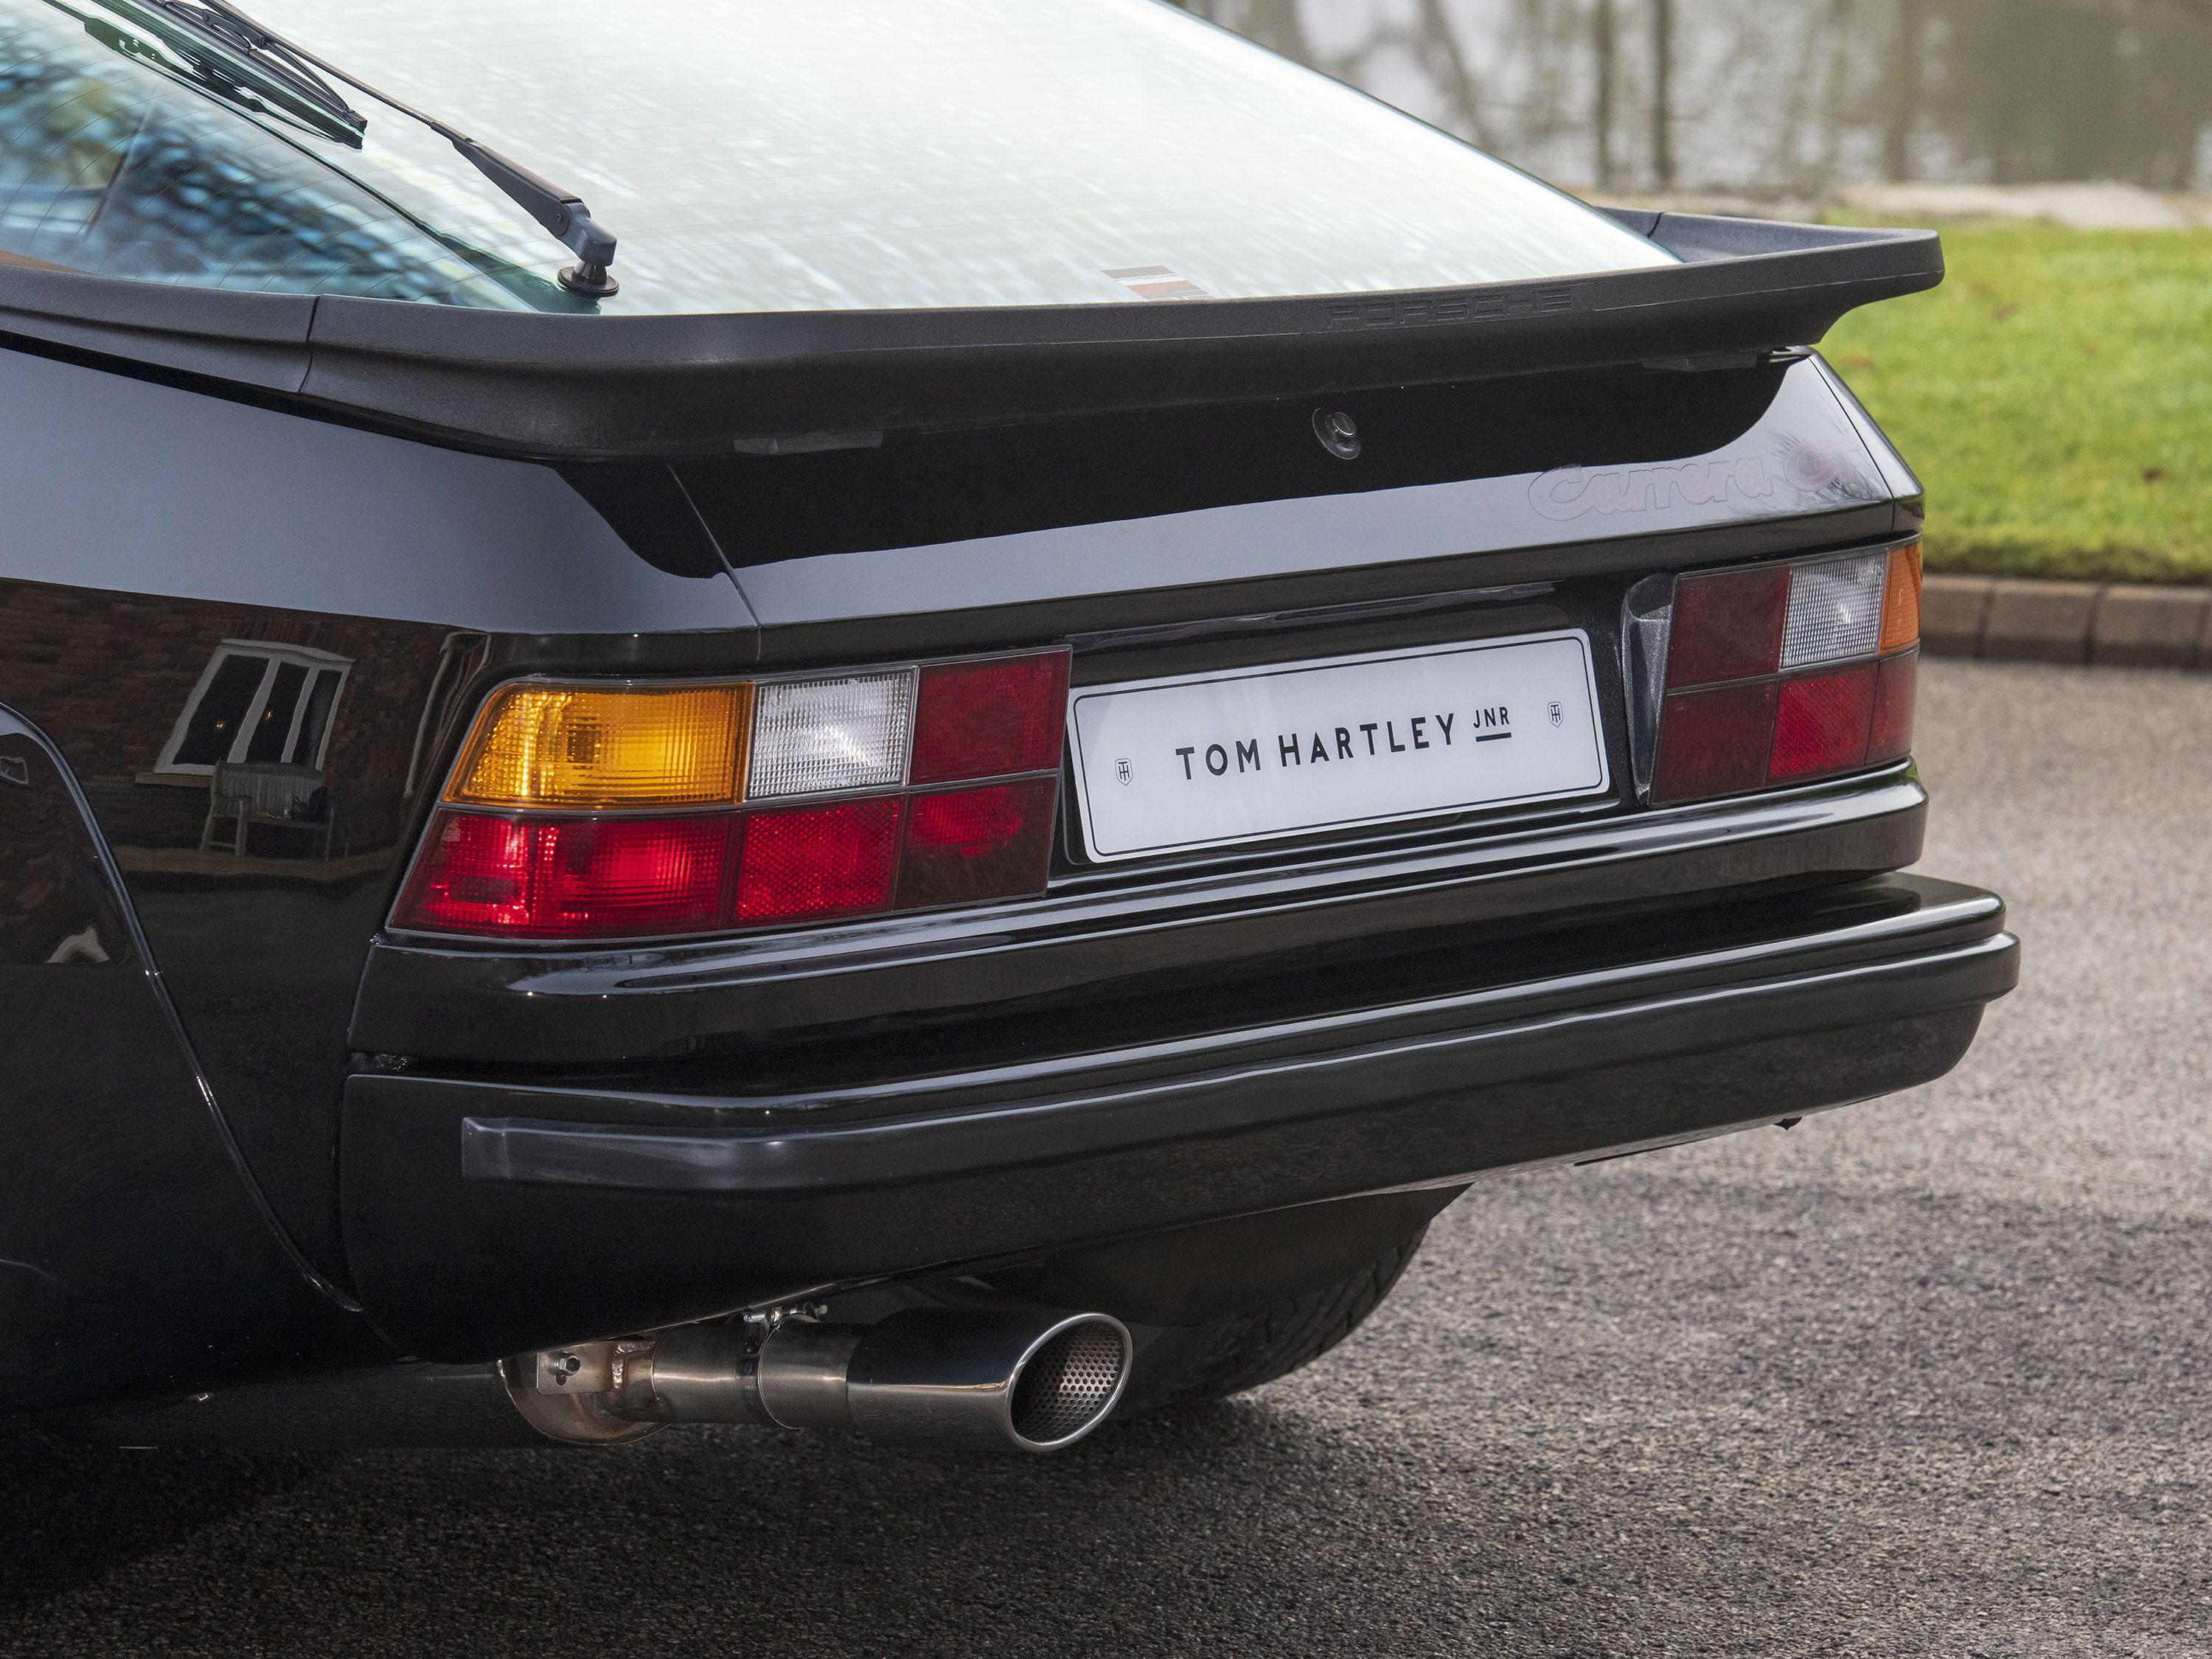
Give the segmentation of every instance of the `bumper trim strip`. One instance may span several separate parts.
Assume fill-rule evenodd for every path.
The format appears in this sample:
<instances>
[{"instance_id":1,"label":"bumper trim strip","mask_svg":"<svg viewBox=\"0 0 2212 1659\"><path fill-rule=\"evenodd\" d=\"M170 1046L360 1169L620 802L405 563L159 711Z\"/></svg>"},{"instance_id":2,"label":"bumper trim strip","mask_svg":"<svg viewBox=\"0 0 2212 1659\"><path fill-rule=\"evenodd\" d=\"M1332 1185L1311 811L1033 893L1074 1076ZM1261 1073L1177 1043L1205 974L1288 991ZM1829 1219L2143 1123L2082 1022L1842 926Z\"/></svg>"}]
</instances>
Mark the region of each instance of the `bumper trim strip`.
<instances>
[{"instance_id":1,"label":"bumper trim strip","mask_svg":"<svg viewBox=\"0 0 2212 1659\"><path fill-rule=\"evenodd\" d=\"M2018 940L1998 932L1969 944L1821 971L1727 984L1480 1027L1375 1039L1357 1046L957 1112L792 1130L631 1127L509 1115L465 1117L460 1129L462 1174L467 1181L753 1196L815 1194L927 1181L1179 1140L1233 1135L1272 1125L1395 1105L1411 1099L1904 1018L1993 1001L2017 981ZM1413 1010L1380 1010L1375 1023L1386 1025Z\"/></svg>"}]
</instances>

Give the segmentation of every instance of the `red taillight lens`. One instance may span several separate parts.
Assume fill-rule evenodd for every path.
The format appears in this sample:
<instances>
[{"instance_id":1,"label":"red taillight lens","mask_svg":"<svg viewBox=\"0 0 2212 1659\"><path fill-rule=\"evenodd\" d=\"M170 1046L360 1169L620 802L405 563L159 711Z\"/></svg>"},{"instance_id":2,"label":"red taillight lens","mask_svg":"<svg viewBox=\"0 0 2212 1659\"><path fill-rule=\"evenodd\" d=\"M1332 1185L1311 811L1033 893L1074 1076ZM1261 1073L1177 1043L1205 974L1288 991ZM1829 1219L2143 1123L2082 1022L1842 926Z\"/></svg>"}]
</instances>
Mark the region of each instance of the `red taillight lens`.
<instances>
[{"instance_id":1,"label":"red taillight lens","mask_svg":"<svg viewBox=\"0 0 2212 1659\"><path fill-rule=\"evenodd\" d=\"M734 915L739 923L844 914L884 908L890 901L898 840L902 798L886 797L843 802L823 806L750 815L743 829Z\"/></svg>"},{"instance_id":2,"label":"red taillight lens","mask_svg":"<svg viewBox=\"0 0 2212 1659\"><path fill-rule=\"evenodd\" d=\"M1044 778L1018 783L914 797L910 802L897 890L900 908L919 908L1007 896L1040 890L1044 885L1050 853L1057 780Z\"/></svg>"},{"instance_id":3,"label":"red taillight lens","mask_svg":"<svg viewBox=\"0 0 2212 1659\"><path fill-rule=\"evenodd\" d=\"M548 937L586 937L698 931L719 922L730 818L572 820L522 823L467 813L442 812L433 827L431 843L400 902L396 918L401 926Z\"/></svg>"},{"instance_id":4,"label":"red taillight lens","mask_svg":"<svg viewBox=\"0 0 2212 1659\"><path fill-rule=\"evenodd\" d=\"M398 907L400 924L480 931L528 929L533 918L532 884L539 830L550 827L513 823L503 819L442 812L433 824L428 847Z\"/></svg>"},{"instance_id":5,"label":"red taillight lens","mask_svg":"<svg viewBox=\"0 0 2212 1659\"><path fill-rule=\"evenodd\" d=\"M1869 662L1832 674L1781 681L1767 777L1775 781L1804 778L1859 765L1864 762L1879 665Z\"/></svg>"},{"instance_id":6,"label":"red taillight lens","mask_svg":"<svg viewBox=\"0 0 2212 1659\"><path fill-rule=\"evenodd\" d=\"M921 672L910 777L916 785L1057 769L1062 746L1069 656L1064 650L1028 657L927 667Z\"/></svg>"},{"instance_id":7,"label":"red taillight lens","mask_svg":"<svg viewBox=\"0 0 2212 1659\"><path fill-rule=\"evenodd\" d=\"M1769 682L1670 695L1665 700L1656 770L1653 781L1652 799L1662 802L1691 799L1756 787L1765 781L1768 746L1774 723L1777 684Z\"/></svg>"},{"instance_id":8,"label":"red taillight lens","mask_svg":"<svg viewBox=\"0 0 2212 1659\"><path fill-rule=\"evenodd\" d=\"M1775 673L1778 666L1790 587L1789 567L1773 566L1683 577L1676 585L1666 678L1668 688L1704 684Z\"/></svg>"},{"instance_id":9,"label":"red taillight lens","mask_svg":"<svg viewBox=\"0 0 2212 1659\"><path fill-rule=\"evenodd\" d=\"M670 682L528 678L499 688L486 703L392 915L398 927L528 939L644 937L817 921L1042 892L1048 883L1071 653L1062 650L748 679Z\"/></svg>"},{"instance_id":10,"label":"red taillight lens","mask_svg":"<svg viewBox=\"0 0 2212 1659\"><path fill-rule=\"evenodd\" d=\"M1897 761L1909 752L1914 690L1920 566L1917 544L1738 569L1697 573L1675 579L1665 625L1667 645L1649 799L1662 803L1695 800ZM1630 617L1645 629L1654 611L1631 594Z\"/></svg>"},{"instance_id":11,"label":"red taillight lens","mask_svg":"<svg viewBox=\"0 0 2212 1659\"><path fill-rule=\"evenodd\" d=\"M1918 653L1917 649L1882 661L1875 690L1867 759L1869 763L1897 760L1909 754L1911 745Z\"/></svg>"}]
</instances>

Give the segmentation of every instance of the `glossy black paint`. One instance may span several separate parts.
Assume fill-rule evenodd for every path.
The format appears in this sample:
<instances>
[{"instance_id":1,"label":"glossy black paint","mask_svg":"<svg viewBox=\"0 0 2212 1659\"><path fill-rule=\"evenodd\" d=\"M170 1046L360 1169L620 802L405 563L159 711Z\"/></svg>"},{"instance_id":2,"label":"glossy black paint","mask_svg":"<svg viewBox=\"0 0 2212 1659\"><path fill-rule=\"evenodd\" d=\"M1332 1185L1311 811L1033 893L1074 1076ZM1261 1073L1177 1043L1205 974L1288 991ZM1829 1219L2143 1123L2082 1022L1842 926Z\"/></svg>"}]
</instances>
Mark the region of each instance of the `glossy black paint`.
<instances>
[{"instance_id":1,"label":"glossy black paint","mask_svg":"<svg viewBox=\"0 0 2212 1659\"><path fill-rule=\"evenodd\" d=\"M323 1274L343 1286L345 1271L331 1192L337 1085L346 1065L345 1030L368 944L388 905L389 878L410 808L404 787L412 743L427 697L454 694L434 685L444 631L430 627L0 581L0 611L9 623L0 681L71 759L227 1124L288 1231ZM291 646L323 651L350 661L352 676L337 704L325 768L337 834L327 860L313 836L276 829L250 831L244 854L199 847L210 805L207 777L161 772L156 764L205 667L219 652Z\"/></svg>"},{"instance_id":2,"label":"glossy black paint","mask_svg":"<svg viewBox=\"0 0 2212 1659\"><path fill-rule=\"evenodd\" d=\"M725 1306L819 1276L821 1239L849 1239L856 1276L1042 1250L1065 1203L1066 1237L1095 1237L1352 1190L1328 1160L1398 1116L1433 1170L1459 1157L1436 1104L1381 1104L1358 1124L1296 1117L1262 1133L1240 1176L1236 1146L1086 1152L1079 1189L1031 1174L951 1176L896 1202L591 1194L460 1182L463 1117L562 1119L550 1088L684 1121L829 1123L881 1115L871 1090L1127 1048L1133 1030L1200 1051L1254 1020L1322 1019L1618 965L1624 940L1655 961L1732 929L1819 931L1812 892L1917 857L1923 797L1902 769L1695 811L1652 814L1629 801L1102 870L1067 842L1044 902L629 951L494 951L384 933L392 894L471 711L490 687L519 672L730 672L1075 641L1085 680L1578 623L1599 648L1609 737L1621 743L1613 632L1624 586L1650 570L1880 542L1917 520L1903 466L1814 363L1361 393L1363 460L1334 462L1279 403L953 434L899 433L816 492L805 456L552 469L426 447L362 428L378 418L145 366L110 374L67 345L0 355L0 389L41 415L0 458L14 534L0 557L0 698L41 725L71 766L162 978L57 1009L58 965L9 963L33 983L6 1056L30 1092L9 1096L0 1151L43 1185L21 1207L24 1261L62 1260L93 1211L143 1210L152 1233L111 1227L85 1282L143 1282L94 1321L105 1344L53 1388L118 1394L389 1354L343 1305L362 1273L382 1328L477 1353ZM161 763L165 744L217 652L235 648L317 652L349 664L324 767L342 828L326 860L309 836L258 830L242 856L200 846L208 785ZM1496 1158L1571 1155L1524 1125L1566 1121L1589 1146L1752 1121L1777 1064L1831 1069L1774 1096L1814 1105L1933 1075L1971 1030L1970 1012L1852 1012L1904 1034L1887 1061L1808 1027L1735 1056L1624 1059L1596 1120L1565 1083L1500 1083ZM1833 483L1674 514L1636 506L1556 520L1531 505L1549 465L1769 465L1810 445L1835 462ZM449 1223L467 1234L453 1261L409 1291L404 1255ZM0 918L44 915L46 878L0 877ZM974 1218L1005 1200L1005 1229L928 1239L929 1217ZM87 1100L81 1142L53 1138L46 1122L58 1090ZM181 1018L162 1047L142 1019L145 995ZM1157 1211L1116 1212L1123 1182L1158 1187ZM90 1050L73 1011L131 1037ZM1068 501L1022 482L1060 473Z\"/></svg>"},{"instance_id":3,"label":"glossy black paint","mask_svg":"<svg viewBox=\"0 0 2212 1659\"><path fill-rule=\"evenodd\" d=\"M1312 435L1312 399L1163 410L1018 427L885 434L879 446L775 457L730 456L565 469L572 482L606 489L615 478L673 477L735 567L826 554L927 545L1240 504L1366 493L1487 475L1540 474L1558 467L1636 465L1720 449L1756 424L1779 392L1788 368L1776 364L1717 373L1686 398L1675 378L1632 368L1513 380L1332 392L1326 404L1354 417L1363 446L1355 462L1334 459ZM667 510L661 521L680 528L684 518Z\"/></svg>"},{"instance_id":4,"label":"glossy black paint","mask_svg":"<svg viewBox=\"0 0 2212 1659\"><path fill-rule=\"evenodd\" d=\"M2018 951L1990 895L1911 877L1893 878L1607 934L1614 951L1649 950L1704 927L1703 945L1589 970L1601 948L1590 938L1531 942L1517 963L1463 947L1456 967L1433 959L1307 988L1357 999L1351 1006L1253 1024L1251 1006L1277 1007L1281 985L1248 985L1238 1025L1176 1036L1171 1010L1113 1009L1101 1024L1164 1036L1121 1048L1079 1047L954 1072L958 1057L908 1052L888 1081L760 1100L418 1076L358 1076L349 1084L343 1181L356 1268L382 1328L418 1352L453 1360L558 1340L552 1328L608 1332L931 1268L981 1266L1123 1235L1397 1186L1456 1184L1486 1169L1618 1152L1866 1098L1942 1074L1965 1051L1984 1005L2011 988Z\"/></svg>"},{"instance_id":5,"label":"glossy black paint","mask_svg":"<svg viewBox=\"0 0 2212 1659\"><path fill-rule=\"evenodd\" d=\"M66 772L40 732L0 708L0 1351L9 1370L11 1409L29 1409L137 1392L208 1386L287 1365L390 1358L366 1326L309 1279L260 1206L166 1005L163 988Z\"/></svg>"},{"instance_id":6,"label":"glossy black paint","mask_svg":"<svg viewBox=\"0 0 2212 1659\"><path fill-rule=\"evenodd\" d=\"M782 433L987 423L1231 400L1309 397L1353 389L1756 351L1814 342L1853 307L1935 286L1943 271L1933 232L1808 226L1669 215L1636 221L1686 262L1660 268L1413 293L1218 301L1201 306L1101 305L870 312L786 312L634 318L540 315L326 295L252 294L0 266L0 327L21 337L270 391L489 450L561 459L726 453L733 439Z\"/></svg>"},{"instance_id":7,"label":"glossy black paint","mask_svg":"<svg viewBox=\"0 0 2212 1659\"><path fill-rule=\"evenodd\" d=\"M386 934L370 951L351 1040L355 1049L455 1061L581 1067L720 1050L763 1067L758 1044L866 1022L965 1025L1013 1010L1066 1018L1106 1000L1289 973L1418 951L1421 941L1478 927L1491 942L1593 910L1620 917L1758 885L1803 885L1906 866L1919 856L1926 794L1901 767L1889 771L1711 807L1575 817L1471 840L1465 824L1384 838L1379 847L1317 850L1286 869L1278 853L1194 861L1171 878L1121 867L1062 872L1045 899L878 920L755 938L532 953Z\"/></svg>"}]
</instances>

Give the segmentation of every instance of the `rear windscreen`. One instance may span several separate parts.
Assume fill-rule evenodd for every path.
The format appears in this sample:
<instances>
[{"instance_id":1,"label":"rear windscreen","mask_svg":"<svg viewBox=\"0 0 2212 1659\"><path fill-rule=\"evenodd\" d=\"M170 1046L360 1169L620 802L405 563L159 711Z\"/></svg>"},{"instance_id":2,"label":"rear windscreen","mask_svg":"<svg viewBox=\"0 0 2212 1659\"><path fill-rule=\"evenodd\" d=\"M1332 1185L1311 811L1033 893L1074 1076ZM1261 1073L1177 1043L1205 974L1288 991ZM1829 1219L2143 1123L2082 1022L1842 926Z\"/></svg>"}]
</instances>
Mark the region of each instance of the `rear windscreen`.
<instances>
[{"instance_id":1,"label":"rear windscreen","mask_svg":"<svg viewBox=\"0 0 2212 1659\"><path fill-rule=\"evenodd\" d=\"M322 57L489 143L580 196L620 243L606 314L1149 303L1445 288L1662 265L1673 257L1590 209L1420 123L1155 0L475 0L465 8L428 0L255 0L254 15ZM368 125L357 139L220 87L139 27L126 1L1 0L0 250L76 269L182 282L545 308L573 306L549 280L572 257L426 128L348 90Z\"/></svg>"}]
</instances>

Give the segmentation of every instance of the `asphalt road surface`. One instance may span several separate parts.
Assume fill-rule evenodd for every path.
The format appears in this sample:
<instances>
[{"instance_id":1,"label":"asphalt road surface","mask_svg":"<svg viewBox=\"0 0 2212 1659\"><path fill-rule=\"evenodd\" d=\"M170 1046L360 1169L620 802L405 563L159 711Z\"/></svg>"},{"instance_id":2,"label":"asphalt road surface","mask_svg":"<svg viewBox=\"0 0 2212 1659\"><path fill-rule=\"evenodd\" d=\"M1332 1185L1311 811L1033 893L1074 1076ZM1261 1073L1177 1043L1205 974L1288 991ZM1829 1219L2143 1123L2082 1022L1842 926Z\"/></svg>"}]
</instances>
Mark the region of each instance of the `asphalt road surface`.
<instances>
[{"instance_id":1,"label":"asphalt road surface","mask_svg":"<svg viewBox=\"0 0 2212 1659\"><path fill-rule=\"evenodd\" d=\"M1218 1408L1107 1430L1063 1458L1027 1462L889 1455L864 1443L740 1430L680 1429L617 1453L94 1454L38 1437L0 1437L7 1558L0 1574L0 1648L20 1652L617 1655L824 1653L2172 1656L2212 1654L2212 1109L2206 1095L2212 679L2148 672L1938 663L1923 670L1922 761L1936 799L1927 869L2002 890L2027 944L2026 979L1954 1076L1906 1096L1668 1153L1480 1185L1441 1219L1406 1284L1363 1332L1310 1371Z\"/></svg>"}]
</instances>

